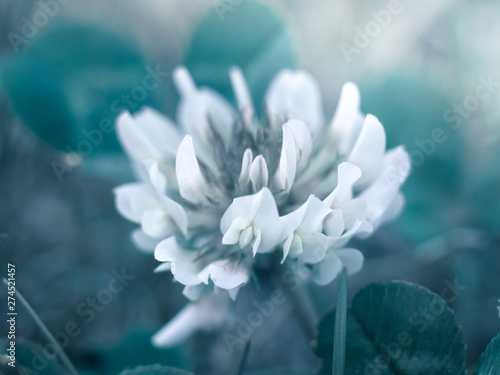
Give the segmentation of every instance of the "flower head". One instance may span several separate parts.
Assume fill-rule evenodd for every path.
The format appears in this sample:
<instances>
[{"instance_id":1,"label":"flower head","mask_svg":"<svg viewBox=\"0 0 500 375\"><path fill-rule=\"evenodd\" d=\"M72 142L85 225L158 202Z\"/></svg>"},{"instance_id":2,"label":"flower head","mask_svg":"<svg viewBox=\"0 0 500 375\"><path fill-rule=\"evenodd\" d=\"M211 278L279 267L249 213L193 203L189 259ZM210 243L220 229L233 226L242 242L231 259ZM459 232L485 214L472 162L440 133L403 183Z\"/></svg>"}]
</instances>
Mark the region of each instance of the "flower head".
<instances>
[{"instance_id":1,"label":"flower head","mask_svg":"<svg viewBox=\"0 0 500 375\"><path fill-rule=\"evenodd\" d=\"M134 116L124 112L117 120L117 130L120 141L136 169L140 182L120 186L115 190L117 210L126 218L141 225L132 234L133 240L140 249L154 252L156 259L162 262L157 271L169 270L177 281L185 285L184 293L190 300L197 300L212 290L227 291L231 298L235 298L240 287L248 282L257 259L280 250L282 262L293 262L307 269L312 279L319 284L327 284L333 280L345 264L351 274L362 268L363 256L358 250L345 247L353 236L368 236L380 224L396 217L402 208L404 200L399 190L410 170L409 156L401 146L387 151L384 128L374 115L361 115L359 90L352 82L344 85L335 115L329 123L325 122L318 85L307 72L283 70L271 83L266 94L262 119L257 118L248 88L240 70L234 67L229 73L237 104L236 110L219 94L207 88L197 88L186 69L181 67L174 72L174 81L181 96L177 114L179 128L169 119L147 107Z\"/></svg>"}]
</instances>

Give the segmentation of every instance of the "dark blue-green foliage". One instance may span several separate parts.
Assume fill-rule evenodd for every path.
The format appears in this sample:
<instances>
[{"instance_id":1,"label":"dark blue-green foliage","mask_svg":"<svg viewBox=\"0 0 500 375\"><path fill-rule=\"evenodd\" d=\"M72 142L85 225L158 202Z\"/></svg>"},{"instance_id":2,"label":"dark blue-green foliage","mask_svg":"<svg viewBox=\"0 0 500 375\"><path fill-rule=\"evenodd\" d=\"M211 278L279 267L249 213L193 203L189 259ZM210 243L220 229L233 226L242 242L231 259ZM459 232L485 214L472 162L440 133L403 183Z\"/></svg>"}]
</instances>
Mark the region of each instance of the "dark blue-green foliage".
<instances>
[{"instance_id":1,"label":"dark blue-green foliage","mask_svg":"<svg viewBox=\"0 0 500 375\"><path fill-rule=\"evenodd\" d=\"M229 68L234 65L241 67L244 75L248 82L256 108L260 109L266 88L273 76L283 68L292 68L296 66L296 50L292 36L286 24L273 10L257 1L247 0L243 1L221 2L217 5L211 6L195 29L184 63L191 73L197 84L213 88L230 100L234 102L228 74Z\"/></svg>"}]
</instances>

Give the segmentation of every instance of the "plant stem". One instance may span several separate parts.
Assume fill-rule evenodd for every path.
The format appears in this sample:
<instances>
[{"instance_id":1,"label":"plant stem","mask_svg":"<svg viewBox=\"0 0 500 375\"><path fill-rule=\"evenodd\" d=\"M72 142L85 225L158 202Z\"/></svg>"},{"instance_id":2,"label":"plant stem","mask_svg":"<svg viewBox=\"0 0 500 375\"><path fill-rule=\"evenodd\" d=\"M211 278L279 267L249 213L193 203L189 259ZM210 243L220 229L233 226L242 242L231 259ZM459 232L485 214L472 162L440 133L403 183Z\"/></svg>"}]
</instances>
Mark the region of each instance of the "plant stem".
<instances>
[{"instance_id":1,"label":"plant stem","mask_svg":"<svg viewBox=\"0 0 500 375\"><path fill-rule=\"evenodd\" d=\"M304 284L304 280L302 280L295 270L285 264L279 264L274 267L274 274L279 276L279 280L283 286L282 290L284 291L286 297L290 300L297 318L307 340L311 341L316 339L316 329L318 321L317 314L313 307L313 304L309 293Z\"/></svg>"},{"instance_id":2,"label":"plant stem","mask_svg":"<svg viewBox=\"0 0 500 375\"><path fill-rule=\"evenodd\" d=\"M333 355L333 375L344 375L345 363L346 339L347 302L347 268L343 266L339 279L337 293L337 304L335 318L334 338Z\"/></svg>"},{"instance_id":3,"label":"plant stem","mask_svg":"<svg viewBox=\"0 0 500 375\"><path fill-rule=\"evenodd\" d=\"M35 323L39 328L48 341L53 344L56 349L58 355L60 360L63 364L68 370L71 375L78 375L77 371L69 359L66 355L64 351L45 325L34 310L16 287L16 294L17 298L25 308ZM7 279L3 278L3 283L8 285Z\"/></svg>"},{"instance_id":4,"label":"plant stem","mask_svg":"<svg viewBox=\"0 0 500 375\"><path fill-rule=\"evenodd\" d=\"M251 342L252 341L248 340L245 346L242 358L237 372L236 375L243 375L246 367L247 365L249 352L250 350Z\"/></svg>"}]
</instances>

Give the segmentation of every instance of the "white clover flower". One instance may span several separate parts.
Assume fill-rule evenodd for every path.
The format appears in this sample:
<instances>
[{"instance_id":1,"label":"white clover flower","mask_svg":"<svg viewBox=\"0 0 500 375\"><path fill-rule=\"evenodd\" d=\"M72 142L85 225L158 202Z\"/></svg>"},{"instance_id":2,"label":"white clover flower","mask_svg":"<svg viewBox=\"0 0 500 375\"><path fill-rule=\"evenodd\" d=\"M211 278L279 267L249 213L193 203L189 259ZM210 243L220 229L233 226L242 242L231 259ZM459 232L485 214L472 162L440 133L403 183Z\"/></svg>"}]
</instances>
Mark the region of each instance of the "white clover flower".
<instances>
[{"instance_id":1,"label":"white clover flower","mask_svg":"<svg viewBox=\"0 0 500 375\"><path fill-rule=\"evenodd\" d=\"M386 151L385 129L373 115L361 115L359 90L352 82L344 85L335 115L330 123L325 123L319 89L314 79L307 72L283 70L272 81L266 94L262 119L257 120L249 91L240 70L232 68L230 76L238 107L237 111L220 95L207 88L197 88L185 68L178 68L174 73L174 81L181 96L178 112L178 129L171 120L146 107L135 116L123 112L117 120L118 137L133 164L142 182L123 185L115 189L117 210L126 218L141 225L132 234L133 241L141 250L154 252L156 259L163 262L156 271L169 270L177 281L185 285L184 294L195 302L212 291L225 291L234 300L240 287L247 283L257 260L268 260L267 254L282 250L282 262L293 262L310 272L311 279L322 285L332 282L345 264L350 274L359 271L364 258L358 250L345 247L353 236L368 236L381 223L396 218L405 202L399 189L407 177L410 167L409 156L402 147ZM154 341L161 345L176 341L167 332L179 332L179 327L167 326ZM184 313L195 314L197 305L207 317L206 306L219 304L204 302L190 306ZM176 321L186 325L187 320L177 316Z\"/></svg>"}]
</instances>

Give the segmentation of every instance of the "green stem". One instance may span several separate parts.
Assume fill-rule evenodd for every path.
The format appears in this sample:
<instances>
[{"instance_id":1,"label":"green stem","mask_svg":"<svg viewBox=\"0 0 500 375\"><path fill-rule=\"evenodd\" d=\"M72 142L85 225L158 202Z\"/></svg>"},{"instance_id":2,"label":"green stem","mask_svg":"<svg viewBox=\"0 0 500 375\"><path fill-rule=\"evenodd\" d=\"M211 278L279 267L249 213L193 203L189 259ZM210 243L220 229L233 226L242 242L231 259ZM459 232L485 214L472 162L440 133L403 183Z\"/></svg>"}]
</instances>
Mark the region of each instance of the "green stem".
<instances>
[{"instance_id":1,"label":"green stem","mask_svg":"<svg viewBox=\"0 0 500 375\"><path fill-rule=\"evenodd\" d=\"M56 349L58 355L60 360L63 364L68 370L71 375L78 375L77 371L59 344L42 321L34 310L19 291L16 287L16 296L17 298L25 308L35 323L39 328L48 341L53 344ZM8 285L7 279L3 278L4 285Z\"/></svg>"},{"instance_id":2,"label":"green stem","mask_svg":"<svg viewBox=\"0 0 500 375\"><path fill-rule=\"evenodd\" d=\"M339 278L337 294L337 303L335 319L334 337L333 356L333 375L344 375L346 343L346 331L347 309L347 280L348 276L347 269L344 265Z\"/></svg>"},{"instance_id":3,"label":"green stem","mask_svg":"<svg viewBox=\"0 0 500 375\"><path fill-rule=\"evenodd\" d=\"M274 274L279 276L285 296L290 300L296 316L307 340L312 341L316 339L316 329L318 321L317 314L314 309L311 297L304 283L292 268L288 266L286 262L284 265L272 263L276 272Z\"/></svg>"},{"instance_id":4,"label":"green stem","mask_svg":"<svg viewBox=\"0 0 500 375\"><path fill-rule=\"evenodd\" d=\"M251 342L252 341L248 340L245 346L242 358L236 375L243 375L246 367L247 365L249 352L250 350Z\"/></svg>"}]
</instances>

